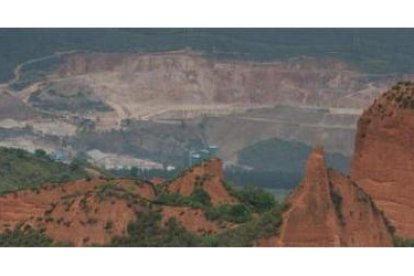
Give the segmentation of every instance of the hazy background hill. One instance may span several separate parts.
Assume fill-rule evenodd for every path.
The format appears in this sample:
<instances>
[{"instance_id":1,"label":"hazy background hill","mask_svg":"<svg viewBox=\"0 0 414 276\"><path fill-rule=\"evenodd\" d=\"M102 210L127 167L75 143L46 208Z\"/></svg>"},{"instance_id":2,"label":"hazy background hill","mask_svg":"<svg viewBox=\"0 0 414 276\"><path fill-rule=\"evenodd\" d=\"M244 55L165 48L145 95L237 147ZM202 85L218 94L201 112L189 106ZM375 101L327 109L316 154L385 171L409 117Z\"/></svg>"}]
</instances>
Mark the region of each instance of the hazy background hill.
<instances>
[{"instance_id":1,"label":"hazy background hill","mask_svg":"<svg viewBox=\"0 0 414 276\"><path fill-rule=\"evenodd\" d=\"M144 178L157 175L168 177L188 166L190 154L212 145L218 146L217 155L224 160L225 173L230 181L240 184L289 189L295 186L303 176L304 162L314 144L325 146L329 165L346 173L352 152L357 120L363 109L388 87L398 81L412 79L414 72L414 33L407 29L187 29L0 29L0 146L20 148L33 152L41 148L49 155L67 164L80 154L94 164L122 174L134 167L145 173Z\"/></svg>"},{"instance_id":2,"label":"hazy background hill","mask_svg":"<svg viewBox=\"0 0 414 276\"><path fill-rule=\"evenodd\" d=\"M8 54L1 55L0 70L0 80L6 81L12 78L12 72L15 66L30 59L50 55L57 51L73 50L102 51L122 52L127 51L165 51L181 49L187 47L205 52L213 56L265 60L286 58L304 55L328 55L343 58L370 72L392 73L397 72L404 72L411 73L414 69L414 34L408 29L190 29L185 29L36 29L0 29L0 52Z\"/></svg>"}]
</instances>

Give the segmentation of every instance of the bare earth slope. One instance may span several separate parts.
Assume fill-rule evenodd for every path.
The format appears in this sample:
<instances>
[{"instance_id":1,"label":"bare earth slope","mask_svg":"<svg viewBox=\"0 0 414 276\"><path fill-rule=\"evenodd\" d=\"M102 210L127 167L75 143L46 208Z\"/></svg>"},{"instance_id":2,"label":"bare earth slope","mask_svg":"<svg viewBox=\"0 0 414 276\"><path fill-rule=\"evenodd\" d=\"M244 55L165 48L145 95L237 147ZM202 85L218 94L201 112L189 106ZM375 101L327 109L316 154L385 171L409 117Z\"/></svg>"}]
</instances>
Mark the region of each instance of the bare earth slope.
<instances>
[{"instance_id":1,"label":"bare earth slope","mask_svg":"<svg viewBox=\"0 0 414 276\"><path fill-rule=\"evenodd\" d=\"M395 80L396 76L384 76L378 77L365 75L343 61L330 58L312 58L302 57L286 61L262 62L250 62L238 60L224 60L208 58L192 51L178 51L149 54L126 54L82 53L65 56L65 61L58 71L59 78L57 82L77 84L89 87L103 100L112 106L120 117L141 115L149 117L173 110L180 106L188 110L211 107L219 112L220 106L288 104L322 106L360 108L378 94L381 88L385 87Z\"/></svg>"},{"instance_id":2,"label":"bare earth slope","mask_svg":"<svg viewBox=\"0 0 414 276\"><path fill-rule=\"evenodd\" d=\"M182 120L192 118L199 120L200 116L206 114L210 117L202 130L205 143L219 146L219 156L226 162L237 164L237 152L250 145L274 137L302 142L309 145L322 144L328 152L338 152L350 157L353 150L351 139L345 139L354 136L357 118L364 107L385 89L397 80L410 78L400 74L366 74L343 60L327 57L301 57L263 62L234 59L219 59L192 51L184 51L149 53L108 53L84 52L68 53L61 57L62 62L57 70L20 91L13 91L14 95L32 109L56 116L57 120L65 120L64 132L76 138L73 128L83 129L85 122L93 127L99 137L103 132L107 141L112 129L129 128L122 119L133 119L147 122L149 127L156 130L160 124L171 126L185 125ZM144 136L142 143L153 160L154 149L164 145ZM86 151L95 149L87 145L71 145L75 151L79 150ZM32 119L29 123L36 130L41 122ZM115 147L111 147L108 153L124 154ZM27 122L26 115L20 115L19 125ZM46 149L59 146L48 141ZM24 80L25 70L17 70ZM135 150L132 154L140 158L141 153ZM34 138L21 137L28 143ZM16 146L20 145L11 141L7 145ZM96 138L91 144L100 144ZM124 140L113 143L127 144ZM9 122L0 122L0 127ZM49 131L45 134L57 135Z\"/></svg>"}]
</instances>

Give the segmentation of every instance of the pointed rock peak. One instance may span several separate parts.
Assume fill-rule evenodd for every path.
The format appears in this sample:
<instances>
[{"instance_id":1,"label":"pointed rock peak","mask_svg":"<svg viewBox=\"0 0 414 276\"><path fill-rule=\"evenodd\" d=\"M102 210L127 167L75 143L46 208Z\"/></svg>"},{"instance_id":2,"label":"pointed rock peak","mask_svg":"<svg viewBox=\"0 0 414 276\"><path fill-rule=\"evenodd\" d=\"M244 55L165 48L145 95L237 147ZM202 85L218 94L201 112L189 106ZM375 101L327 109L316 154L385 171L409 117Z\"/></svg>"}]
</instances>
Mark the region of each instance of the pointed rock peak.
<instances>
[{"instance_id":1,"label":"pointed rock peak","mask_svg":"<svg viewBox=\"0 0 414 276\"><path fill-rule=\"evenodd\" d=\"M328 171L325 162L324 158L324 154L322 146L316 146L310 154L307 163L304 176L300 184L296 187L295 191L291 193L287 200L291 204L297 200L302 201L304 198L300 195L304 194L308 195L307 198L314 197L319 198L317 201L320 202L325 202L330 200L329 190L329 186ZM322 197L324 199L319 199Z\"/></svg>"},{"instance_id":2,"label":"pointed rock peak","mask_svg":"<svg viewBox=\"0 0 414 276\"><path fill-rule=\"evenodd\" d=\"M310 178L314 178L314 177L325 180L326 178L327 168L325 163L323 147L318 145L314 148L309 157L307 163L306 171L305 176L305 180Z\"/></svg>"},{"instance_id":3,"label":"pointed rock peak","mask_svg":"<svg viewBox=\"0 0 414 276\"><path fill-rule=\"evenodd\" d=\"M323 159L324 154L324 150L322 146L320 145L316 145L313 149L311 154L310 157L310 158L315 157L322 157Z\"/></svg>"},{"instance_id":4,"label":"pointed rock peak","mask_svg":"<svg viewBox=\"0 0 414 276\"><path fill-rule=\"evenodd\" d=\"M183 175L172 182L168 185L169 192L180 194L187 197L192 195L197 188L201 188L209 195L212 204L231 203L237 202L237 199L232 196L226 189L224 185L224 178L223 174L222 161L217 158L212 158L195 165L182 174Z\"/></svg>"}]
</instances>

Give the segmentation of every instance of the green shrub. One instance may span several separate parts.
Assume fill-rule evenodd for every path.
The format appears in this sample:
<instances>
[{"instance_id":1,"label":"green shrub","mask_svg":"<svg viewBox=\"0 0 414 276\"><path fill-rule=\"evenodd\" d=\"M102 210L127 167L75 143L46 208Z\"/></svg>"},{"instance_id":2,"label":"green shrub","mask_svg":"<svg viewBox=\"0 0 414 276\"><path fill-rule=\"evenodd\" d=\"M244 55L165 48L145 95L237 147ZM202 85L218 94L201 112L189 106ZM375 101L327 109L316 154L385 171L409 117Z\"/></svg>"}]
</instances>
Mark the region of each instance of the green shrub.
<instances>
[{"instance_id":1,"label":"green shrub","mask_svg":"<svg viewBox=\"0 0 414 276\"><path fill-rule=\"evenodd\" d=\"M113 222L111 221L107 221L107 222L104 227L105 230L110 231L113 227Z\"/></svg>"},{"instance_id":2,"label":"green shrub","mask_svg":"<svg viewBox=\"0 0 414 276\"><path fill-rule=\"evenodd\" d=\"M216 247L220 246L220 240L217 235L207 235L203 237L202 241L202 245L205 247Z\"/></svg>"},{"instance_id":3,"label":"green shrub","mask_svg":"<svg viewBox=\"0 0 414 276\"><path fill-rule=\"evenodd\" d=\"M195 188L195 189L190 197L190 201L194 203L199 203L203 206L210 206L211 204L211 200L209 195L203 188L199 187Z\"/></svg>"},{"instance_id":4,"label":"green shrub","mask_svg":"<svg viewBox=\"0 0 414 276\"><path fill-rule=\"evenodd\" d=\"M51 160L42 150L38 150L33 154L20 149L0 148L0 192L16 190L35 187L45 183L56 183L69 181L82 178L86 176L86 174L82 167L72 168L65 164Z\"/></svg>"},{"instance_id":5,"label":"green shrub","mask_svg":"<svg viewBox=\"0 0 414 276\"><path fill-rule=\"evenodd\" d=\"M177 220L173 218L168 221L165 226L161 225L161 215L156 212L144 212L137 215L136 221L128 225L127 230L128 236L122 237L116 237L112 239L110 246L133 247L186 247L199 246L201 245L201 241L199 237L186 231Z\"/></svg>"},{"instance_id":6,"label":"green shrub","mask_svg":"<svg viewBox=\"0 0 414 276\"><path fill-rule=\"evenodd\" d=\"M35 230L29 227L17 226L13 231L7 230L4 233L0 234L0 247L44 247L53 245L53 241L38 230Z\"/></svg>"},{"instance_id":7,"label":"green shrub","mask_svg":"<svg viewBox=\"0 0 414 276\"><path fill-rule=\"evenodd\" d=\"M268 237L272 235L277 234L280 226L282 222L282 212L286 208L282 205L275 204L277 205L271 210L265 212L260 216L251 220L250 221L239 226L226 231L217 235L216 236L218 246L227 247L242 247L253 246L256 241L261 238Z\"/></svg>"},{"instance_id":8,"label":"green shrub","mask_svg":"<svg viewBox=\"0 0 414 276\"><path fill-rule=\"evenodd\" d=\"M34 154L37 158L49 160L49 158L46 152L42 149L36 149L34 153Z\"/></svg>"},{"instance_id":9,"label":"green shrub","mask_svg":"<svg viewBox=\"0 0 414 276\"><path fill-rule=\"evenodd\" d=\"M251 206L255 211L259 212L263 212L269 210L274 207L276 202L274 196L271 194L263 190L256 187L246 187L238 192L238 197L241 201L249 206Z\"/></svg>"},{"instance_id":10,"label":"green shrub","mask_svg":"<svg viewBox=\"0 0 414 276\"><path fill-rule=\"evenodd\" d=\"M112 181L107 181L101 185L98 186L97 191L99 193L105 193L109 191L113 191L116 187L116 184Z\"/></svg>"},{"instance_id":11,"label":"green shrub","mask_svg":"<svg viewBox=\"0 0 414 276\"><path fill-rule=\"evenodd\" d=\"M156 202L159 203L167 205L182 206L187 206L191 205L191 202L189 198L187 197L185 197L178 193L171 193L164 191L157 195Z\"/></svg>"},{"instance_id":12,"label":"green shrub","mask_svg":"<svg viewBox=\"0 0 414 276\"><path fill-rule=\"evenodd\" d=\"M178 193L171 193L167 191L163 191L159 192L155 201L159 203L167 205L182 206L186 206L199 208L209 206L211 205L211 201L209 195L201 188L196 188L192 194L188 197L183 196Z\"/></svg>"},{"instance_id":13,"label":"green shrub","mask_svg":"<svg viewBox=\"0 0 414 276\"><path fill-rule=\"evenodd\" d=\"M404 239L397 236L395 236L393 240L394 246L397 247L414 247L414 240L412 239Z\"/></svg>"},{"instance_id":14,"label":"green shrub","mask_svg":"<svg viewBox=\"0 0 414 276\"><path fill-rule=\"evenodd\" d=\"M205 213L206 217L210 220L218 220L227 221L235 223L243 223L249 221L251 218L251 212L249 208L242 204L237 204L233 205L227 204L223 204L216 207L211 207L207 209Z\"/></svg>"}]
</instances>

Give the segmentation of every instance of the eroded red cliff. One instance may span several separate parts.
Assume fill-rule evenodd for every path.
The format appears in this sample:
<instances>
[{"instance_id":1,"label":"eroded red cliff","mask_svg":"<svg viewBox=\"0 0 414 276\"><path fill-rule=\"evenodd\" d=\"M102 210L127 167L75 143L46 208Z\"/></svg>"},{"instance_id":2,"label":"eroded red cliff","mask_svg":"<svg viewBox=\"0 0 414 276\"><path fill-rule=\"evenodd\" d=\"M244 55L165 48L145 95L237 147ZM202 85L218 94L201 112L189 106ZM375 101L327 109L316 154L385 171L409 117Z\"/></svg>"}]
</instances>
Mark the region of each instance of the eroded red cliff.
<instances>
[{"instance_id":1,"label":"eroded red cliff","mask_svg":"<svg viewBox=\"0 0 414 276\"><path fill-rule=\"evenodd\" d=\"M352 177L374 200L377 205L384 213L396 229L396 235L405 238L414 238L414 138L414 83L399 83L375 101L373 105L365 111L359 121L355 144L355 148L352 165Z\"/></svg>"},{"instance_id":2,"label":"eroded red cliff","mask_svg":"<svg viewBox=\"0 0 414 276\"><path fill-rule=\"evenodd\" d=\"M289 209L283 214L283 221L279 237L273 240L274 245L279 246L392 246L392 238L386 220L367 194L348 178L333 170L327 169L322 149L318 146L312 153L307 163L306 174L302 182L288 199Z\"/></svg>"}]
</instances>

